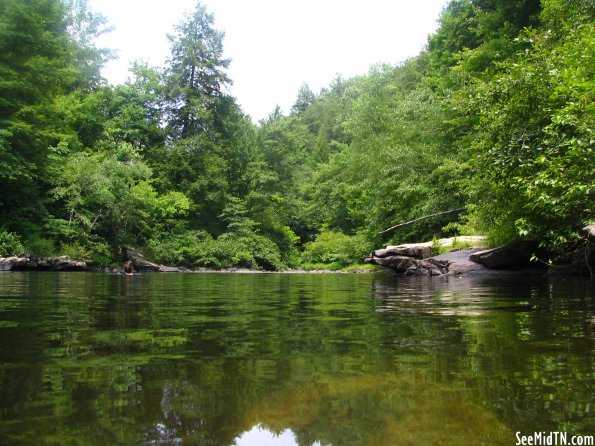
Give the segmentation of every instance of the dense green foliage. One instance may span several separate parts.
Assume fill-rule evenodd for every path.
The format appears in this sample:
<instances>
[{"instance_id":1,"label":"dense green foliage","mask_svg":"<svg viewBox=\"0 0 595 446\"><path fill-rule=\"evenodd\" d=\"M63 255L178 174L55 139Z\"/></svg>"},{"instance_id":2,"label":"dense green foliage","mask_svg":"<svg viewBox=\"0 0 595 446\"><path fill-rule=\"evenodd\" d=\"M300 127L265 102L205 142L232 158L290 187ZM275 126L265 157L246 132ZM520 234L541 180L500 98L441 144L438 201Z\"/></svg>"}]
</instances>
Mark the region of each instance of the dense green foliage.
<instances>
[{"instance_id":1,"label":"dense green foliage","mask_svg":"<svg viewBox=\"0 0 595 446\"><path fill-rule=\"evenodd\" d=\"M458 232L484 232L498 243L523 238L537 239L553 251L567 251L577 237L576 229L595 220L595 153L593 148L594 32L595 4L590 0L452 0L441 16L440 26L419 56L399 64L373 67L368 74L351 79L338 78L317 94L304 83L288 116L277 109L255 126L228 93L227 60L223 58L223 33L213 28L213 18L199 2L170 35L171 55L164 68L153 68L137 62L124 86L108 87L98 73L110 52L93 46L94 37L105 31L105 19L89 11L85 0L0 0L0 225L3 255L27 252L33 255L67 253L103 265L120 262L123 246L135 244L157 261L188 266L282 268L303 264L356 264L369 249L384 243L420 241ZM423 220L383 236L378 232L397 223L458 207L466 211Z\"/></svg>"}]
</instances>

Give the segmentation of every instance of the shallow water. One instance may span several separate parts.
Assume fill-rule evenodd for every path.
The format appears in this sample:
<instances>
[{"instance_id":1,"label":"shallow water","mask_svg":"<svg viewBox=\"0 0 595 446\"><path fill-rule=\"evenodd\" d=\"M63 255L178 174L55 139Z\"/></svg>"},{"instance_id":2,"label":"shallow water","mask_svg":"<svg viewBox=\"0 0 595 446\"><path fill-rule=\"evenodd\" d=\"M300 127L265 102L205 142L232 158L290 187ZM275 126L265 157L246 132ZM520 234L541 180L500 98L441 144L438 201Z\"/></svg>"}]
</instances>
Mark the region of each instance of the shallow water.
<instances>
[{"instance_id":1,"label":"shallow water","mask_svg":"<svg viewBox=\"0 0 595 446\"><path fill-rule=\"evenodd\" d=\"M222 274L145 274L130 277L95 273L30 273L0 273L0 445L259 445L511 445L517 443L515 433L563 431L571 435L595 434L595 291L593 282L584 279L504 278L400 278L384 275Z\"/></svg>"}]
</instances>

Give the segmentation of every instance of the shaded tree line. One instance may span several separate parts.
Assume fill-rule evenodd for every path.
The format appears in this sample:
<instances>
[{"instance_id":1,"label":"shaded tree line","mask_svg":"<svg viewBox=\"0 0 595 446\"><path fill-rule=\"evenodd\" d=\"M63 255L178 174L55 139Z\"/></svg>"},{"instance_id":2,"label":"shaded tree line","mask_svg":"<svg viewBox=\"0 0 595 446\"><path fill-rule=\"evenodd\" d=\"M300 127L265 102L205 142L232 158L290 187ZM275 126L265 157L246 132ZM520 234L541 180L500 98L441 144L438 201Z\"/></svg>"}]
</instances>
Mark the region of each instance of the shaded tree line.
<instances>
[{"instance_id":1,"label":"shaded tree line","mask_svg":"<svg viewBox=\"0 0 595 446\"><path fill-rule=\"evenodd\" d=\"M108 86L99 71L111 53L94 45L94 38L108 29L105 19L89 10L85 0L0 0L0 254L66 254L105 266L119 262L123 245L139 246L158 262L191 266L240 266L273 269L302 265L339 267L358 262L375 246L466 233L487 233L495 244L524 238L540 240L556 257L570 250L578 241L576 229L594 221L595 154L593 150L594 4L591 0L452 0L442 13L438 29L418 56L396 65L377 65L364 75L347 80L339 76L317 94L304 84L287 116L278 108L255 126L229 93L228 60L223 57L223 33L213 28L213 17L200 2L175 28L170 38L171 54L163 68L136 62L125 85ZM421 220L387 234L378 233L392 225L458 207L466 210Z\"/></svg>"}]
</instances>

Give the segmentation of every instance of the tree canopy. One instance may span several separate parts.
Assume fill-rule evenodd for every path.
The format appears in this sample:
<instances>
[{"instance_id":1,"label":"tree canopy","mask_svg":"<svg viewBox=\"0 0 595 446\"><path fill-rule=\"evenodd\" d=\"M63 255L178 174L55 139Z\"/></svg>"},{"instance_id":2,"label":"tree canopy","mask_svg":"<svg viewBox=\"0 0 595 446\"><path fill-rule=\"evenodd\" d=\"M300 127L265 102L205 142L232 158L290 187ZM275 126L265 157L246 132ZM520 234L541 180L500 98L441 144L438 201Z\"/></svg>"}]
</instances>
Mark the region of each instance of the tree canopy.
<instances>
[{"instance_id":1,"label":"tree canopy","mask_svg":"<svg viewBox=\"0 0 595 446\"><path fill-rule=\"evenodd\" d=\"M255 125L229 93L228 60L223 57L224 33L214 28L214 18L200 1L169 35L171 52L165 66L156 68L136 62L125 85L110 86L99 76L102 65L110 56L110 50L95 47L95 37L110 30L106 20L90 10L85 0L0 0L0 237L15 252L39 255L67 253L104 266L119 262L123 246L136 245L157 261L190 266L241 266L270 269L309 265L343 266L360 262L368 251L380 244L427 240L438 236L475 233L489 234L494 244L524 239L539 240L553 258L571 250L577 240L577 228L595 221L595 153L593 147L594 102L595 4L586 0L452 0L441 14L440 25L418 56L395 64L374 66L368 73L349 79L338 77L317 93L303 83L287 116L279 108ZM411 219L417 222L383 234L381 230ZM439 213L451 209L465 209L456 213ZM417 219L435 213L435 219Z\"/></svg>"}]
</instances>

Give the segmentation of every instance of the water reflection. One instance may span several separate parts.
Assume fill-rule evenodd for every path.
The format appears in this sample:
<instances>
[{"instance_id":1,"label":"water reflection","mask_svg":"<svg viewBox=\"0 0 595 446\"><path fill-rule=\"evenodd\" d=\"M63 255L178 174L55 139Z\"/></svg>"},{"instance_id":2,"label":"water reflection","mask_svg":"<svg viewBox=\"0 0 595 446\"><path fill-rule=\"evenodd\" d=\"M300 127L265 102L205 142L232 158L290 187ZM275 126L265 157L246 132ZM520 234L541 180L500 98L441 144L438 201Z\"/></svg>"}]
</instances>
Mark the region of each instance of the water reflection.
<instances>
[{"instance_id":1,"label":"water reflection","mask_svg":"<svg viewBox=\"0 0 595 446\"><path fill-rule=\"evenodd\" d=\"M240 442L311 445L514 444L514 431L564 431L587 434L594 431L593 396L595 392L595 338L593 282L582 280L551 280L540 278L451 278L447 280L346 275L145 275L126 278L101 274L9 273L0 275L0 444L18 445L42 444L103 445L231 445Z\"/></svg>"},{"instance_id":2,"label":"water reflection","mask_svg":"<svg viewBox=\"0 0 595 446\"><path fill-rule=\"evenodd\" d=\"M233 446L299 446L296 440L296 436L290 429L286 429L279 433L272 432L264 427L260 423L248 431L243 433L234 441ZM311 446L321 446L320 442L316 442Z\"/></svg>"}]
</instances>

